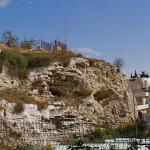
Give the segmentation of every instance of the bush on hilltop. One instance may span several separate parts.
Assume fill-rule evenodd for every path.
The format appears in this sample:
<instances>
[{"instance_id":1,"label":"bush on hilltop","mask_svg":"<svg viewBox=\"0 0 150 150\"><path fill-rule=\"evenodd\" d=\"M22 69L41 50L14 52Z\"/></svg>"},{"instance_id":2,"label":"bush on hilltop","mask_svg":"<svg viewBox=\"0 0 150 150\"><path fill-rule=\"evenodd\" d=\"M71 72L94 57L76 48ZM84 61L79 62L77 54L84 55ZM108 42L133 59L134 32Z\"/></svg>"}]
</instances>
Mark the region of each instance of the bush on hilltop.
<instances>
[{"instance_id":1,"label":"bush on hilltop","mask_svg":"<svg viewBox=\"0 0 150 150\"><path fill-rule=\"evenodd\" d=\"M24 78L26 77L28 73L27 66L27 62L24 56L19 53L15 51L2 51L0 54L0 67L2 71L3 64L5 67L6 65L9 74L15 76L19 78Z\"/></svg>"},{"instance_id":2,"label":"bush on hilltop","mask_svg":"<svg viewBox=\"0 0 150 150\"><path fill-rule=\"evenodd\" d=\"M14 51L6 50L2 50L2 52L0 54L0 69L1 73L4 65L5 67L6 65L8 73L11 75L19 78L22 79L26 78L30 69L41 67L45 67L49 65L50 65L51 62L53 62L53 59L49 56L37 54L31 54L25 55L21 53Z\"/></svg>"}]
</instances>

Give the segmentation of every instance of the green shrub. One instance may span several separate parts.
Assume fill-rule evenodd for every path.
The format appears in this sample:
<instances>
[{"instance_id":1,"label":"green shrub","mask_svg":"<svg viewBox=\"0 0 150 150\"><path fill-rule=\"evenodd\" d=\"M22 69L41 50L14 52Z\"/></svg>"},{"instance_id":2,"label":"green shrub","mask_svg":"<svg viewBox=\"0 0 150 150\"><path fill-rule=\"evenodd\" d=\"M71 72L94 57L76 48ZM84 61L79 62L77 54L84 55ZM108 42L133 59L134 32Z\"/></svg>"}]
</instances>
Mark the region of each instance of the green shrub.
<instances>
[{"instance_id":1,"label":"green shrub","mask_svg":"<svg viewBox=\"0 0 150 150\"><path fill-rule=\"evenodd\" d=\"M50 57L46 55L42 55L32 54L33 55L29 55L27 58L28 62L28 68L31 69L41 67L45 67L49 65L50 65L51 62L53 62L53 59Z\"/></svg>"},{"instance_id":2,"label":"green shrub","mask_svg":"<svg viewBox=\"0 0 150 150\"><path fill-rule=\"evenodd\" d=\"M24 150L34 150L34 146L30 144L27 144L24 148Z\"/></svg>"},{"instance_id":3,"label":"green shrub","mask_svg":"<svg viewBox=\"0 0 150 150\"><path fill-rule=\"evenodd\" d=\"M93 136L97 138L102 136L103 132L104 132L102 128L98 126L99 127L96 127L93 133Z\"/></svg>"},{"instance_id":4,"label":"green shrub","mask_svg":"<svg viewBox=\"0 0 150 150\"><path fill-rule=\"evenodd\" d=\"M120 73L121 72L119 67L118 69L117 67L117 73Z\"/></svg>"},{"instance_id":5,"label":"green shrub","mask_svg":"<svg viewBox=\"0 0 150 150\"><path fill-rule=\"evenodd\" d=\"M73 138L68 138L64 140L62 144L67 145L75 145L77 139Z\"/></svg>"},{"instance_id":6,"label":"green shrub","mask_svg":"<svg viewBox=\"0 0 150 150\"><path fill-rule=\"evenodd\" d=\"M109 144L109 150L116 150L116 145L113 145Z\"/></svg>"},{"instance_id":7,"label":"green shrub","mask_svg":"<svg viewBox=\"0 0 150 150\"><path fill-rule=\"evenodd\" d=\"M22 144L20 145L16 145L18 146L14 149L12 150L35 150L35 146L31 144L20 143Z\"/></svg>"},{"instance_id":8,"label":"green shrub","mask_svg":"<svg viewBox=\"0 0 150 150\"><path fill-rule=\"evenodd\" d=\"M5 141L1 136L0 140L1 140L0 150L12 150L13 149L13 145L11 141L10 143L10 141L5 139Z\"/></svg>"},{"instance_id":9,"label":"green shrub","mask_svg":"<svg viewBox=\"0 0 150 150\"><path fill-rule=\"evenodd\" d=\"M4 148L0 148L0 150L7 150Z\"/></svg>"},{"instance_id":10,"label":"green shrub","mask_svg":"<svg viewBox=\"0 0 150 150\"><path fill-rule=\"evenodd\" d=\"M21 54L15 51L2 51L0 54L0 66L3 67L1 66L6 65L8 69L8 73L11 75L15 76L19 78L24 78L26 77L28 73L27 68L27 62L24 56Z\"/></svg>"},{"instance_id":11,"label":"green shrub","mask_svg":"<svg viewBox=\"0 0 150 150\"><path fill-rule=\"evenodd\" d=\"M107 126L103 126L105 127L99 126L95 127L95 130L91 133L87 135L86 136L85 138L84 136L84 141L89 142L97 143L101 142L99 143L103 142L107 139L112 139L122 137L135 137L135 126L133 124L129 124L125 123L116 128L114 128ZM140 138L140 135L139 136Z\"/></svg>"},{"instance_id":12,"label":"green shrub","mask_svg":"<svg viewBox=\"0 0 150 150\"><path fill-rule=\"evenodd\" d=\"M41 147L41 150L53 150L54 149L52 144L49 144L49 143Z\"/></svg>"},{"instance_id":13,"label":"green shrub","mask_svg":"<svg viewBox=\"0 0 150 150\"><path fill-rule=\"evenodd\" d=\"M117 128L116 129L117 133L118 131L120 135L130 135L128 134L132 135L132 133L135 133L135 125L131 124L123 124L125 125L121 125Z\"/></svg>"},{"instance_id":14,"label":"green shrub","mask_svg":"<svg viewBox=\"0 0 150 150\"><path fill-rule=\"evenodd\" d=\"M104 131L103 135L103 139L109 139L118 137L119 135L118 131L117 131L111 127L107 127Z\"/></svg>"},{"instance_id":15,"label":"green shrub","mask_svg":"<svg viewBox=\"0 0 150 150\"><path fill-rule=\"evenodd\" d=\"M108 127L102 128L101 126L97 126L94 131L90 134L86 136L85 140L88 142L99 143L103 142L107 139L110 139L118 137L119 134L118 133L116 130L110 127Z\"/></svg>"},{"instance_id":16,"label":"green shrub","mask_svg":"<svg viewBox=\"0 0 150 150\"><path fill-rule=\"evenodd\" d=\"M7 66L8 70L8 73L13 76L17 77L21 79L23 79L27 77L30 68L31 69L41 67L45 67L49 65L51 65L49 64L55 60L49 56L43 55L32 54L28 55L24 55L18 52L9 50L2 50L2 52L0 54L0 72L2 72L3 65Z\"/></svg>"},{"instance_id":17,"label":"green shrub","mask_svg":"<svg viewBox=\"0 0 150 150\"><path fill-rule=\"evenodd\" d=\"M99 127L101 126L97 126L94 131L85 137L85 141L88 143L92 143L90 142L95 143L103 142L104 140L103 138L104 132L103 128Z\"/></svg>"}]
</instances>

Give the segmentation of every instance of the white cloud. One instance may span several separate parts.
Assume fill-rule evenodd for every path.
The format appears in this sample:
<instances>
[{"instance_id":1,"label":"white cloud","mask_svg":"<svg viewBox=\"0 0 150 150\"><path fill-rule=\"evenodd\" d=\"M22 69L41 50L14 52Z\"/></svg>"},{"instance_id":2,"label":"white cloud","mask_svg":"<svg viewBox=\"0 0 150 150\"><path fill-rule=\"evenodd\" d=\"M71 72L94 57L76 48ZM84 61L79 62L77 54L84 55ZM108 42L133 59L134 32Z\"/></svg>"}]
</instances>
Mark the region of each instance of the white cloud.
<instances>
[{"instance_id":1,"label":"white cloud","mask_svg":"<svg viewBox=\"0 0 150 150\"><path fill-rule=\"evenodd\" d=\"M10 4L11 0L0 0L0 8L3 7L5 7Z\"/></svg>"},{"instance_id":2,"label":"white cloud","mask_svg":"<svg viewBox=\"0 0 150 150\"><path fill-rule=\"evenodd\" d=\"M75 51L77 51L89 57L92 56L97 57L101 56L101 53L97 51L93 50L95 49L87 48L79 48Z\"/></svg>"}]
</instances>

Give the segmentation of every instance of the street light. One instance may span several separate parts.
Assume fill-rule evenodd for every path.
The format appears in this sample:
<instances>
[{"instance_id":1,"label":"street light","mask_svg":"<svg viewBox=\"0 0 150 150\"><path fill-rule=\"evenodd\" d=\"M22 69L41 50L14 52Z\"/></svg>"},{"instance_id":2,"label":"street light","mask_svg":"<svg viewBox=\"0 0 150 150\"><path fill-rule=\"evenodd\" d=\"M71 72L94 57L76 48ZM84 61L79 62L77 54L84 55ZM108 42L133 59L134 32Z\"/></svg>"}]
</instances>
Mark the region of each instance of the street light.
<instances>
[{"instance_id":1,"label":"street light","mask_svg":"<svg viewBox=\"0 0 150 150\"><path fill-rule=\"evenodd\" d=\"M132 100L133 100L134 114L134 119L135 127L136 137L137 139L137 128L136 115L136 103L134 95L134 88L133 83L136 79L135 78L131 78L130 80L132 83L132 87L131 85L132 89L132 93L133 97Z\"/></svg>"}]
</instances>

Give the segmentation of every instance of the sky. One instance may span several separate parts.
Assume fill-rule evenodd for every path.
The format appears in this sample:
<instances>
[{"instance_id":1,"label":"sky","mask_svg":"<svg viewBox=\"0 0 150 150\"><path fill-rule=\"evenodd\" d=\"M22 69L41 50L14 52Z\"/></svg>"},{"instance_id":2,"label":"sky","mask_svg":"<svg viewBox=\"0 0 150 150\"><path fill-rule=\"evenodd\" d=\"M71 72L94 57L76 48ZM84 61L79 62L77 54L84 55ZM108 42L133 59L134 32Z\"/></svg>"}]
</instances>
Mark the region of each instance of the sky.
<instances>
[{"instance_id":1,"label":"sky","mask_svg":"<svg viewBox=\"0 0 150 150\"><path fill-rule=\"evenodd\" d=\"M12 31L20 40L32 38L37 40L41 39L48 42L52 42L56 39L60 40L64 42L66 37L67 44L69 49L77 53L80 53L87 57L101 59L105 60L111 63L117 58L122 57L125 63L124 67L121 71L127 76L125 77L130 77L131 71L133 74L135 70L140 74L142 70L149 74L150 74L150 0L0 0L0 36L7 30Z\"/></svg>"}]
</instances>

